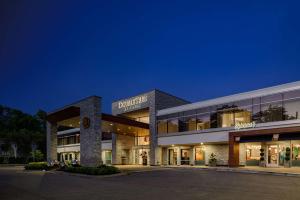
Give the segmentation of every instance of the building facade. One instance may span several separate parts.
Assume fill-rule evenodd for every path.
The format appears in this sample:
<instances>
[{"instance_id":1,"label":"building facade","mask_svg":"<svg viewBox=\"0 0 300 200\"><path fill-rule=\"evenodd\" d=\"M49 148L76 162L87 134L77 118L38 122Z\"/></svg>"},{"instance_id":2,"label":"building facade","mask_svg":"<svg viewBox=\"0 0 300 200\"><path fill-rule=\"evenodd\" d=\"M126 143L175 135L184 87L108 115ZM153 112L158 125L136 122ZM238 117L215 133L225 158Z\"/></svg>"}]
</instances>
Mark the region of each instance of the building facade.
<instances>
[{"instance_id":1,"label":"building facade","mask_svg":"<svg viewBox=\"0 0 300 200\"><path fill-rule=\"evenodd\" d=\"M194 103L192 103L161 91L156 90L133 97L119 100L112 103L112 115L101 113L101 97L90 97L57 110L48 114L47 145L48 161L55 160L66 161L79 160L82 165L91 166L103 163L108 164L175 165L208 165L211 158L216 158L217 164L231 167L260 165L265 167L294 166L300 166L300 81L248 92Z\"/></svg>"}]
</instances>

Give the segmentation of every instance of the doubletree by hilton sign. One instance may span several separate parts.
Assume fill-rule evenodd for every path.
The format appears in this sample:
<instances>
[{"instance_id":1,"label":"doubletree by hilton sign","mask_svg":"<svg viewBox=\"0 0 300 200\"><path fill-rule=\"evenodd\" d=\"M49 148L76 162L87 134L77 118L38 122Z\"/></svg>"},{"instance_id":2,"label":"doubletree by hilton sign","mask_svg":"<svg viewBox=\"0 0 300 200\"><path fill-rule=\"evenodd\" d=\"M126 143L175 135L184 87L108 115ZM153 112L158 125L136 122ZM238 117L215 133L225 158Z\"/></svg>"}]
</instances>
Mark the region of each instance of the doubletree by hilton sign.
<instances>
[{"instance_id":1,"label":"doubletree by hilton sign","mask_svg":"<svg viewBox=\"0 0 300 200\"><path fill-rule=\"evenodd\" d=\"M235 130L237 130L249 128L255 128L256 126L256 124L254 120L253 122L247 123L236 123L235 126Z\"/></svg>"},{"instance_id":2,"label":"doubletree by hilton sign","mask_svg":"<svg viewBox=\"0 0 300 200\"><path fill-rule=\"evenodd\" d=\"M140 95L142 96L133 97L133 98L121 101L118 102L118 109L120 109L124 112L125 112L133 110L142 108L142 105L148 102L148 96L146 95Z\"/></svg>"}]
</instances>

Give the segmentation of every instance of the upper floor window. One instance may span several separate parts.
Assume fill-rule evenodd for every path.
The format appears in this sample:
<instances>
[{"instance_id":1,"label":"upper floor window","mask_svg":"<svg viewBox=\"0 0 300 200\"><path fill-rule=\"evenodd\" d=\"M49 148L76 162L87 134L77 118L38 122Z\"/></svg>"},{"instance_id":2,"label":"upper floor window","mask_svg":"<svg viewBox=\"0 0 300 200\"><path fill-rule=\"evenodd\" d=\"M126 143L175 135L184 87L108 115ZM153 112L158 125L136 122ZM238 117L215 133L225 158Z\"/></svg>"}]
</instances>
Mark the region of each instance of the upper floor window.
<instances>
[{"instance_id":1,"label":"upper floor window","mask_svg":"<svg viewBox=\"0 0 300 200\"><path fill-rule=\"evenodd\" d=\"M238 123L249 123L253 121L257 123L263 123L287 120L300 119L300 90L296 90L294 91L286 92L249 99L224 104L201 108L195 110L182 112L159 117L157 126L159 133L186 132L184 131L202 130L212 128L232 127Z\"/></svg>"}]
</instances>

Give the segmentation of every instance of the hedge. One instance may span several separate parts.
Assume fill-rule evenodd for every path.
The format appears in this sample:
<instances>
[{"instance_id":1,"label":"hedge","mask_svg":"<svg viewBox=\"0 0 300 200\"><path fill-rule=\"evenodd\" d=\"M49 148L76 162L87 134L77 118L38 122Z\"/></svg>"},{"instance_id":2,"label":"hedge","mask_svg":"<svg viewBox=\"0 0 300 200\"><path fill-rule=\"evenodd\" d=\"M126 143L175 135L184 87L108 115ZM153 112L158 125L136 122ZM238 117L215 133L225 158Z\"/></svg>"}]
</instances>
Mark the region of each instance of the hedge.
<instances>
[{"instance_id":1,"label":"hedge","mask_svg":"<svg viewBox=\"0 0 300 200\"><path fill-rule=\"evenodd\" d=\"M92 175L109 175L119 173L120 171L119 169L113 166L110 166L102 165L98 167L86 167L78 166L80 167L66 166L63 170L63 171L72 173L76 173Z\"/></svg>"},{"instance_id":2,"label":"hedge","mask_svg":"<svg viewBox=\"0 0 300 200\"><path fill-rule=\"evenodd\" d=\"M25 169L28 170L48 170L49 168L47 162L32 162L30 163L26 165L25 164Z\"/></svg>"}]
</instances>

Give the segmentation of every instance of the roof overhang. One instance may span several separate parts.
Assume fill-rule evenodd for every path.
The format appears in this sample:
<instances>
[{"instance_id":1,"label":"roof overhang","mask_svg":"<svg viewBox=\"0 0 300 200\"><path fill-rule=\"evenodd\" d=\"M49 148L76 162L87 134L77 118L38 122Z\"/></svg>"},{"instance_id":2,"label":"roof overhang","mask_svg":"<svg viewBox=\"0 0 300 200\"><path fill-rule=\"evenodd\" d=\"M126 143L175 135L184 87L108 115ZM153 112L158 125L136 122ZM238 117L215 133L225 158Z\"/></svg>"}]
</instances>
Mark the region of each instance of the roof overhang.
<instances>
[{"instance_id":1,"label":"roof overhang","mask_svg":"<svg viewBox=\"0 0 300 200\"><path fill-rule=\"evenodd\" d=\"M80 107L70 106L55 112L53 112L47 115L47 120L50 122L54 123L71 118L76 117L80 115Z\"/></svg>"},{"instance_id":2,"label":"roof overhang","mask_svg":"<svg viewBox=\"0 0 300 200\"><path fill-rule=\"evenodd\" d=\"M149 124L141 122L140 122L130 119L123 117L111 115L103 113L102 114L102 120L107 121L114 123L122 124L125 125L137 127L145 129L149 129Z\"/></svg>"}]
</instances>

